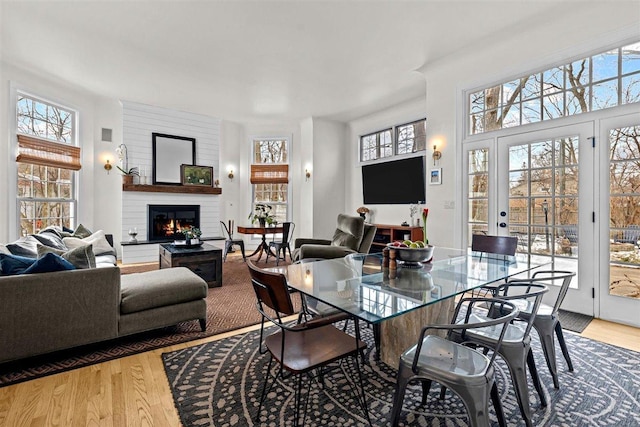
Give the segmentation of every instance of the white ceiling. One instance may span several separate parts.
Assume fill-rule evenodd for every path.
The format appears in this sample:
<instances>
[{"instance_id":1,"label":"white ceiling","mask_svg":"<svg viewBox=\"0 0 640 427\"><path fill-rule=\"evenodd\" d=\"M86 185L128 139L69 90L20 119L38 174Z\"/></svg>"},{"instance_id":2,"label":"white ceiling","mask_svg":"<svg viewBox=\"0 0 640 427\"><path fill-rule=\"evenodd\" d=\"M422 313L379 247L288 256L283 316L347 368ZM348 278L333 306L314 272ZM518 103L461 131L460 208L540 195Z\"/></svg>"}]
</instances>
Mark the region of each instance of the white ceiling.
<instances>
[{"instance_id":1,"label":"white ceiling","mask_svg":"<svg viewBox=\"0 0 640 427\"><path fill-rule=\"evenodd\" d=\"M251 122L295 120L311 116L346 121L425 94L424 78L416 69L461 50L485 44L503 37L506 29L524 28L570 12L576 1L477 0L473 1L280 1L101 1L1 1L2 29L0 50L2 61L65 81L102 96L195 112L234 121Z\"/></svg>"}]
</instances>

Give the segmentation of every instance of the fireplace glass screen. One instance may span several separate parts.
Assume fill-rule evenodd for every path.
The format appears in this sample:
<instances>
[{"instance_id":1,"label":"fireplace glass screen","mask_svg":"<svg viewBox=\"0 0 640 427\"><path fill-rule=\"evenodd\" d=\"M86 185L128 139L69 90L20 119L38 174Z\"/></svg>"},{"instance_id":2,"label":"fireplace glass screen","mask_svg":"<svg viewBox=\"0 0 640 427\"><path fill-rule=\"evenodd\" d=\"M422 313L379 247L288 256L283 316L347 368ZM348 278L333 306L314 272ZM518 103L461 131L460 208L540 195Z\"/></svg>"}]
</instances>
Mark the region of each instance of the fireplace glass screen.
<instances>
[{"instance_id":1,"label":"fireplace glass screen","mask_svg":"<svg viewBox=\"0 0 640 427\"><path fill-rule=\"evenodd\" d=\"M200 205L148 205L148 241L160 241L183 240L184 236L181 231L193 227L200 228Z\"/></svg>"}]
</instances>

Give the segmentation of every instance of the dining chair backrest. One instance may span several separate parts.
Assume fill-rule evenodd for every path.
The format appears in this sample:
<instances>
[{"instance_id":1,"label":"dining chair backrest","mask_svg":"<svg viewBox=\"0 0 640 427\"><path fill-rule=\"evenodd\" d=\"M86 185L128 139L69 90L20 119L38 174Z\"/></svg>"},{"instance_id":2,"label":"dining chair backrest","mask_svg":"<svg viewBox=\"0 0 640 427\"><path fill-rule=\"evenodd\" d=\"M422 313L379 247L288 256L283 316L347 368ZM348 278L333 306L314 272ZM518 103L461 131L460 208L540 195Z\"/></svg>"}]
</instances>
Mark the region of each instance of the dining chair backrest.
<instances>
[{"instance_id":1,"label":"dining chair backrest","mask_svg":"<svg viewBox=\"0 0 640 427\"><path fill-rule=\"evenodd\" d=\"M530 315L525 317L518 316L516 319L527 323L524 334L524 338L528 336L533 326L533 322L542 300L543 295L549 291L548 287L542 284L533 282L533 278L529 281L510 282L498 286L495 297L505 301L511 301L519 309L521 313L530 313Z\"/></svg>"},{"instance_id":2,"label":"dining chair backrest","mask_svg":"<svg viewBox=\"0 0 640 427\"><path fill-rule=\"evenodd\" d=\"M552 315L556 316L568 291L571 281L576 274L575 272L559 270L546 270L544 271L539 271L534 273L531 278L534 281L540 281L546 284L552 284L561 280L562 282L559 289L558 296L553 306Z\"/></svg>"},{"instance_id":3,"label":"dining chair backrest","mask_svg":"<svg viewBox=\"0 0 640 427\"><path fill-rule=\"evenodd\" d=\"M261 309L263 304L276 312L278 319L282 322L280 315L288 316L296 313L289 292L286 278L283 274L265 271L255 266L251 261L247 261L251 277L252 284Z\"/></svg>"},{"instance_id":4,"label":"dining chair backrest","mask_svg":"<svg viewBox=\"0 0 640 427\"><path fill-rule=\"evenodd\" d=\"M229 221L229 227L225 222L221 221L220 222L223 232L225 239L232 239L233 228L232 223L233 222ZM231 226L231 230L230 228Z\"/></svg>"},{"instance_id":5,"label":"dining chair backrest","mask_svg":"<svg viewBox=\"0 0 640 427\"><path fill-rule=\"evenodd\" d=\"M475 252L487 253L512 256L515 255L517 247L517 237L474 234L473 233L472 238L471 250Z\"/></svg>"},{"instance_id":6,"label":"dining chair backrest","mask_svg":"<svg viewBox=\"0 0 640 427\"><path fill-rule=\"evenodd\" d=\"M282 242L285 243L289 243L292 237L293 233L295 229L295 224L292 222L284 222L283 225L283 235Z\"/></svg>"}]
</instances>

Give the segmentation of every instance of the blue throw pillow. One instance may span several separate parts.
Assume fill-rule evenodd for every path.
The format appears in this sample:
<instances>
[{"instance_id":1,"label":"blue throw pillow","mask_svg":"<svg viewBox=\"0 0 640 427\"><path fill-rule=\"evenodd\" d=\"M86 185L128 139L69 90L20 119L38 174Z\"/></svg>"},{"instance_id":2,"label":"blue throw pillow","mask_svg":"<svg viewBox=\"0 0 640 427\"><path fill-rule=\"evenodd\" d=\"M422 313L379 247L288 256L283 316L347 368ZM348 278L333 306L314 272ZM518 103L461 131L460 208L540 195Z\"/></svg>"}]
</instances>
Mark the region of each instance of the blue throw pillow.
<instances>
[{"instance_id":1,"label":"blue throw pillow","mask_svg":"<svg viewBox=\"0 0 640 427\"><path fill-rule=\"evenodd\" d=\"M72 270L76 270L75 266L58 255L53 253L48 253L35 261L31 266L24 270L22 274L29 274L53 272L59 271Z\"/></svg>"},{"instance_id":2,"label":"blue throw pillow","mask_svg":"<svg viewBox=\"0 0 640 427\"><path fill-rule=\"evenodd\" d=\"M0 253L0 274L4 276L20 274L34 263L35 263L36 259L22 256L15 255L11 255Z\"/></svg>"}]
</instances>

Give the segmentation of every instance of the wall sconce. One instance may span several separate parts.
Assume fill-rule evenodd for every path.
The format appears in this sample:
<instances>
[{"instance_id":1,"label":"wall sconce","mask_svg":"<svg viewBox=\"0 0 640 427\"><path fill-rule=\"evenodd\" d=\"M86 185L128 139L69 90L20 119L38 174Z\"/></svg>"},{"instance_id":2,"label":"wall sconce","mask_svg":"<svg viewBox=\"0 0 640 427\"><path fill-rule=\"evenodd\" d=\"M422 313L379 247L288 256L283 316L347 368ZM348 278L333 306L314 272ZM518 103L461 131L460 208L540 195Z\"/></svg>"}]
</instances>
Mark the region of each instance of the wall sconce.
<instances>
[{"instance_id":1,"label":"wall sconce","mask_svg":"<svg viewBox=\"0 0 640 427\"><path fill-rule=\"evenodd\" d=\"M233 169L229 169L228 176L229 179L232 180L233 180L234 176Z\"/></svg>"},{"instance_id":2,"label":"wall sconce","mask_svg":"<svg viewBox=\"0 0 640 427\"><path fill-rule=\"evenodd\" d=\"M434 162L434 166L436 165L436 161L440 160L442 156L442 154L441 152L437 150L437 145L434 144L433 149L434 150L432 156Z\"/></svg>"},{"instance_id":3,"label":"wall sconce","mask_svg":"<svg viewBox=\"0 0 640 427\"><path fill-rule=\"evenodd\" d=\"M108 159L106 159L106 163L104 164L104 168L107 172L108 175L112 169L112 165L110 164L110 160Z\"/></svg>"},{"instance_id":4,"label":"wall sconce","mask_svg":"<svg viewBox=\"0 0 640 427\"><path fill-rule=\"evenodd\" d=\"M305 169L305 181L308 181L310 179L311 175L311 173L309 169Z\"/></svg>"}]
</instances>

